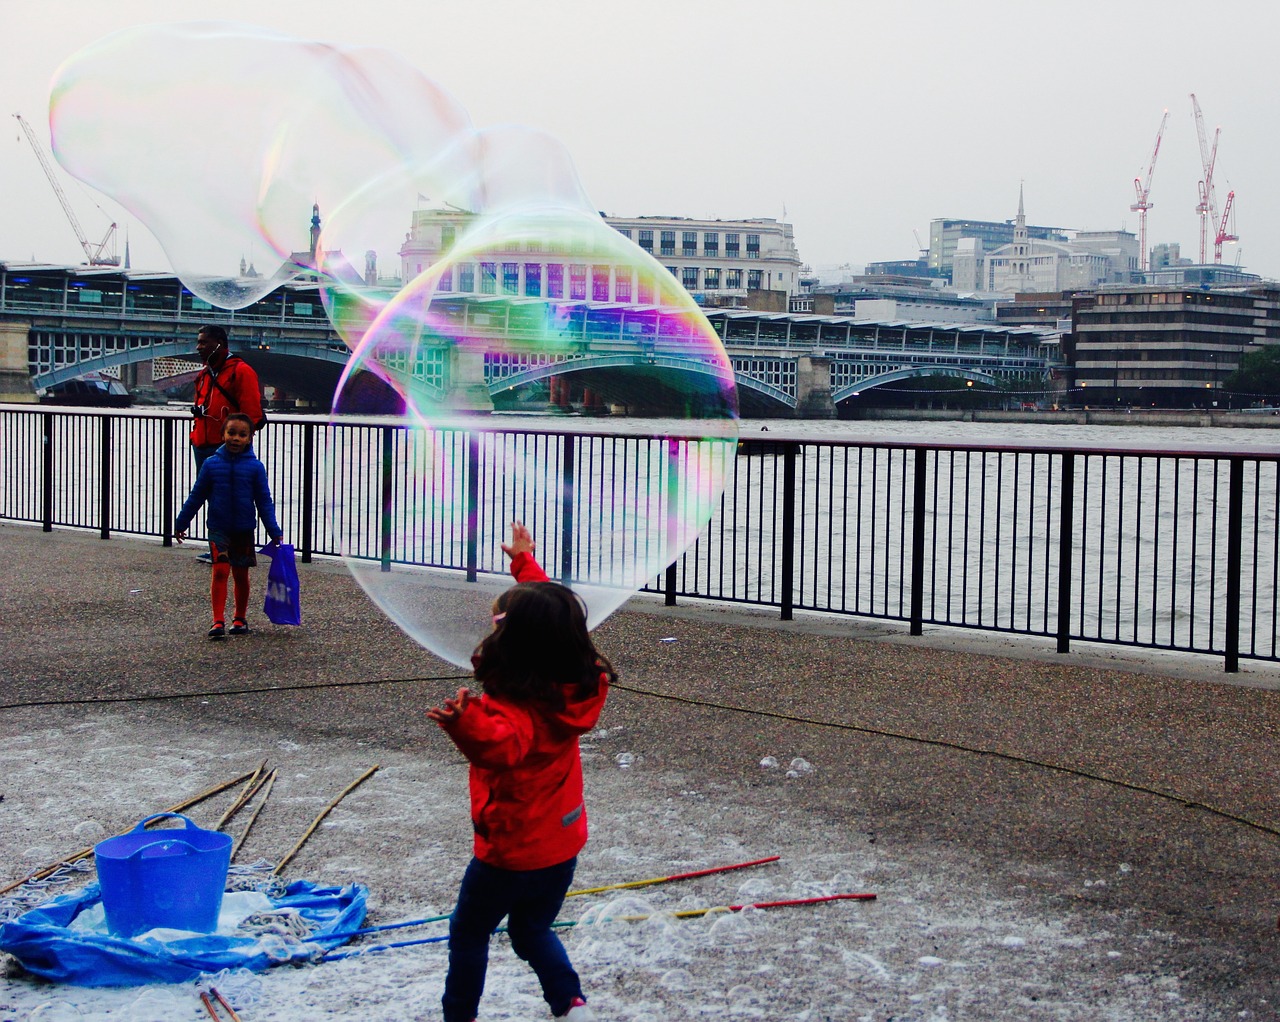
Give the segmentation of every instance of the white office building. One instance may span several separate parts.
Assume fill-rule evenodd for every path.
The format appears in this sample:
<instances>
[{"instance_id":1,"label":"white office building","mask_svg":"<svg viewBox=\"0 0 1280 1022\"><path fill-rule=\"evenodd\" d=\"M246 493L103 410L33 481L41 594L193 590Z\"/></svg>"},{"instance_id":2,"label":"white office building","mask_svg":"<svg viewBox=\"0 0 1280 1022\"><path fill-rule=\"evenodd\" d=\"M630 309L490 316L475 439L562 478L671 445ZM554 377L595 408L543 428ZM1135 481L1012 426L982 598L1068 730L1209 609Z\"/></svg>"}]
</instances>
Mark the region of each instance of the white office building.
<instances>
[{"instance_id":1,"label":"white office building","mask_svg":"<svg viewBox=\"0 0 1280 1022\"><path fill-rule=\"evenodd\" d=\"M1131 275L1140 269L1136 237L1128 231L1099 231L1077 232L1072 240L1064 242L1031 238L1027 229L1021 188L1013 241L987 252L980 238L963 238L957 243L952 262L952 285L956 290L990 293L1046 293L1088 288L1110 283L1130 283Z\"/></svg>"},{"instance_id":2,"label":"white office building","mask_svg":"<svg viewBox=\"0 0 1280 1022\"><path fill-rule=\"evenodd\" d=\"M605 222L664 267L672 279L699 300L718 302L735 297L746 298L751 291L782 292L788 298L799 291L802 264L795 245L792 225L769 218L730 221L664 217L604 217ZM635 265L624 265L603 246L525 239L502 249L488 248L475 258L455 260L441 276L436 290L444 291L647 304L661 302L661 283L636 271ZM450 252L474 220L474 214L460 209L416 209L400 254L403 277L407 282Z\"/></svg>"}]
</instances>

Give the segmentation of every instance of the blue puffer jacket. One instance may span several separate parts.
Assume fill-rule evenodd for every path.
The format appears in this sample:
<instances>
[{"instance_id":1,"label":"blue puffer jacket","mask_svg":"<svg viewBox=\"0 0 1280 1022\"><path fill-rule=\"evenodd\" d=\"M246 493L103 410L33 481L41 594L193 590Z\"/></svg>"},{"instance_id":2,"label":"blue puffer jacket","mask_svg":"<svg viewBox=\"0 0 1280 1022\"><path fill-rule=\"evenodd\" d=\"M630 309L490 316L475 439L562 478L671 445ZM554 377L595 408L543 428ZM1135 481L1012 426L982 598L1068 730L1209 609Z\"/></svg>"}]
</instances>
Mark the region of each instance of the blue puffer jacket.
<instances>
[{"instance_id":1,"label":"blue puffer jacket","mask_svg":"<svg viewBox=\"0 0 1280 1022\"><path fill-rule=\"evenodd\" d=\"M284 534L278 523L265 469L250 446L238 455L230 453L224 444L204 462L194 485L175 522L175 533L186 532L195 514L207 500L208 504L207 528L211 532L227 533L255 531L259 516L272 539L279 538Z\"/></svg>"}]
</instances>

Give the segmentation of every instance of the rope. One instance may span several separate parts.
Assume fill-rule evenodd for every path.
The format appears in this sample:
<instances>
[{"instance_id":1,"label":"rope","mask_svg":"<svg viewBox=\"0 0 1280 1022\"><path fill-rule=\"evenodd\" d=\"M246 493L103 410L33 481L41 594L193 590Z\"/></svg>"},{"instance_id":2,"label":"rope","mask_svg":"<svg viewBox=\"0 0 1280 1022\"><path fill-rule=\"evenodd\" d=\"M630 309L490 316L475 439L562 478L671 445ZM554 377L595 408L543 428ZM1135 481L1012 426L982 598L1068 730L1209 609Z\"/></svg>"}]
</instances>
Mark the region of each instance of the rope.
<instances>
[{"instance_id":1,"label":"rope","mask_svg":"<svg viewBox=\"0 0 1280 1022\"><path fill-rule=\"evenodd\" d=\"M704 708L768 718L819 727L857 732L981 755L1097 781L1171 801L1189 808L1198 809L1275 837L1280 837L1280 829L1202 802L1141 784L1109 777L1076 767L1071 767L1005 752L867 726L800 716L786 713L738 706L664 693L614 682L612 688L643 697L663 700ZM151 694L98 698L48 700L0 704L0 710L47 706L97 704L173 700L375 685L468 680L473 676L467 674L317 683L172 694Z\"/></svg>"}]
</instances>

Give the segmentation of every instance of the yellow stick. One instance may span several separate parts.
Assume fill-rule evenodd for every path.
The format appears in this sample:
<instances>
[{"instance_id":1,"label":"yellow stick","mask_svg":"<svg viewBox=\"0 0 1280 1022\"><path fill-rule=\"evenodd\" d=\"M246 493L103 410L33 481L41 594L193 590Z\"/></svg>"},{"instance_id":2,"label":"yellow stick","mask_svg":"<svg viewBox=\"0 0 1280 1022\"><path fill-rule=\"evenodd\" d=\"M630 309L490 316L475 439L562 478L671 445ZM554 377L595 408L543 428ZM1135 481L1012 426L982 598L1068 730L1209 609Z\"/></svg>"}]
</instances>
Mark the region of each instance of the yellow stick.
<instances>
[{"instance_id":1,"label":"yellow stick","mask_svg":"<svg viewBox=\"0 0 1280 1022\"><path fill-rule=\"evenodd\" d=\"M267 761L265 758L250 778L233 804L218 821L213 830L218 831L246 805L257 791L265 779L264 774Z\"/></svg>"},{"instance_id":2,"label":"yellow stick","mask_svg":"<svg viewBox=\"0 0 1280 1022\"><path fill-rule=\"evenodd\" d=\"M230 858L233 862L235 858L271 794L277 772L273 769L266 778L260 802L252 814L241 836L233 848Z\"/></svg>"},{"instance_id":3,"label":"yellow stick","mask_svg":"<svg viewBox=\"0 0 1280 1022\"><path fill-rule=\"evenodd\" d=\"M273 875L279 875L308 839L322 821L343 798L371 776L379 769L379 765L375 765L341 792L315 819L297 843L280 862L273 871Z\"/></svg>"},{"instance_id":4,"label":"yellow stick","mask_svg":"<svg viewBox=\"0 0 1280 1022\"><path fill-rule=\"evenodd\" d=\"M0 889L1 896L29 882L42 879L54 873L65 864L73 863L92 855L94 846L89 846L68 857L40 869ZM180 812L247 780L254 773L251 771L211 788L164 811L173 813Z\"/></svg>"}]
</instances>

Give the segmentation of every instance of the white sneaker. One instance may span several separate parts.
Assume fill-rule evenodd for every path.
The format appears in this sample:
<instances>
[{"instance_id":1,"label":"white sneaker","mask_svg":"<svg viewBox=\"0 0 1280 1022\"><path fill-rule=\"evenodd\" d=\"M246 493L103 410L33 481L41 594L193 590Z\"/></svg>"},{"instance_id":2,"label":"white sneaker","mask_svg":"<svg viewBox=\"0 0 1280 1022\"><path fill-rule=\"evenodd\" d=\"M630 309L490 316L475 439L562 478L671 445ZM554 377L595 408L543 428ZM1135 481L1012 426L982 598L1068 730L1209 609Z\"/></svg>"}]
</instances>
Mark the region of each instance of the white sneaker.
<instances>
[{"instance_id":1,"label":"white sneaker","mask_svg":"<svg viewBox=\"0 0 1280 1022\"><path fill-rule=\"evenodd\" d=\"M574 998L567 1013L559 1016L554 1017L565 1022L597 1022L597 1017L582 998Z\"/></svg>"}]
</instances>

